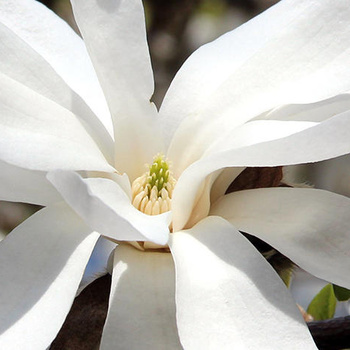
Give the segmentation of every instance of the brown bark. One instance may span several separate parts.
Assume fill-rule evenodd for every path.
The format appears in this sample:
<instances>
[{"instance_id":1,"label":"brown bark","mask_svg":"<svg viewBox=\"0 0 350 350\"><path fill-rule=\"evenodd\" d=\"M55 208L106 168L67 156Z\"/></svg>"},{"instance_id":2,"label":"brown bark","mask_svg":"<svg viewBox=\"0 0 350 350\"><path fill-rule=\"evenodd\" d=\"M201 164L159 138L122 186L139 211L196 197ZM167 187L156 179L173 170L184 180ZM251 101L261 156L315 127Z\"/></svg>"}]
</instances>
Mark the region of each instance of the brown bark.
<instances>
[{"instance_id":1,"label":"brown bark","mask_svg":"<svg viewBox=\"0 0 350 350\"><path fill-rule=\"evenodd\" d=\"M227 190L225 194L231 193L237 191L251 189L272 187L276 187L280 186L283 175L282 167L251 167L245 169L231 184Z\"/></svg>"},{"instance_id":2,"label":"brown bark","mask_svg":"<svg viewBox=\"0 0 350 350\"><path fill-rule=\"evenodd\" d=\"M85 288L75 300L69 314L58 335L52 344L49 350L87 350L98 349L102 333L103 328L107 313L111 279L109 274L99 278Z\"/></svg>"}]
</instances>

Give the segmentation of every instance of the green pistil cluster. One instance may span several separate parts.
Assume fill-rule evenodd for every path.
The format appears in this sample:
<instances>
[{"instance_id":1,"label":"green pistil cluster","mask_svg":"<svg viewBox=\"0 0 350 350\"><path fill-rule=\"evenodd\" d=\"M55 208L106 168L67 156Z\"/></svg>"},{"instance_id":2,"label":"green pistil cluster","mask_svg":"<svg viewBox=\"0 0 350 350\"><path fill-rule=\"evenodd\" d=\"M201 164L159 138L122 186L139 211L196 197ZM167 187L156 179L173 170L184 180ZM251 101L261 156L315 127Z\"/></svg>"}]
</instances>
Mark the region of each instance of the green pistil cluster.
<instances>
[{"instance_id":1,"label":"green pistil cluster","mask_svg":"<svg viewBox=\"0 0 350 350\"><path fill-rule=\"evenodd\" d=\"M157 215L171 210L171 205L172 195L176 182L169 169L169 164L164 155L158 154L158 155L154 157L153 165L148 166L149 170L139 177L134 180L131 187L132 193L132 203L135 208L148 215Z\"/></svg>"},{"instance_id":2,"label":"green pistil cluster","mask_svg":"<svg viewBox=\"0 0 350 350\"><path fill-rule=\"evenodd\" d=\"M170 172L168 163L164 159L164 155L158 154L158 155L154 157L154 161L152 165L150 166L149 167L149 176L147 177L147 181L150 186L151 190L155 185L159 192L165 187L165 185L168 183L169 177Z\"/></svg>"}]
</instances>

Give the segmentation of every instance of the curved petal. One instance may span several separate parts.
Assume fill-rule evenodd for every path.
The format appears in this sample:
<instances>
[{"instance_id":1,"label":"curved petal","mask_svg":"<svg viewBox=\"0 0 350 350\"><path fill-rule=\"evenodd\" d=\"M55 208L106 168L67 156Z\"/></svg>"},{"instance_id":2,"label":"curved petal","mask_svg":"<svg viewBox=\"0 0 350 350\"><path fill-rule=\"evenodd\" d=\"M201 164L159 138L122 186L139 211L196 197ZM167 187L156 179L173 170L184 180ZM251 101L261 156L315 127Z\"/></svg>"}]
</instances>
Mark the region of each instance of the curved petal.
<instances>
[{"instance_id":1,"label":"curved petal","mask_svg":"<svg viewBox=\"0 0 350 350\"><path fill-rule=\"evenodd\" d=\"M283 138L267 142L257 143L250 146L229 150L217 153L213 153L193 164L184 171L178 181L174 192L172 205L174 229L178 230L184 227L190 214L198 192L204 179L214 171L228 167L280 166L285 165L299 164L319 161L335 157L346 154L350 152L350 111L341 114L317 125L302 131Z\"/></svg>"},{"instance_id":2,"label":"curved petal","mask_svg":"<svg viewBox=\"0 0 350 350\"><path fill-rule=\"evenodd\" d=\"M177 321L181 344L187 349L233 349L254 349L258 347L262 349L276 348L283 349L316 349L308 330L294 302L282 281L267 262L245 238L229 223L218 217L208 217L191 230L178 232L171 236L170 247L174 258L176 274L176 293Z\"/></svg>"},{"instance_id":3,"label":"curved petal","mask_svg":"<svg viewBox=\"0 0 350 350\"><path fill-rule=\"evenodd\" d=\"M45 172L33 171L17 167L6 163L0 160L0 200L29 203L41 205L45 206L51 203L63 200L62 198L51 184L47 181Z\"/></svg>"},{"instance_id":4,"label":"curved petal","mask_svg":"<svg viewBox=\"0 0 350 350\"><path fill-rule=\"evenodd\" d=\"M222 170L213 184L211 189L210 196L210 201L211 203L215 203L220 197L224 195L232 182L243 172L245 168L243 167L241 168L237 167L233 167L231 168L226 168Z\"/></svg>"},{"instance_id":5,"label":"curved petal","mask_svg":"<svg viewBox=\"0 0 350 350\"><path fill-rule=\"evenodd\" d=\"M346 0L299 1L287 0L279 3L258 17L237 30L227 34L200 50L180 72L169 92L169 101L162 115L167 120L164 130L174 133L174 123L180 126L174 135L167 135L171 142L169 154L181 145L185 154L189 135L204 151L211 143L219 138L224 130L228 133L234 128L266 111L281 105L295 103L309 103L328 98L343 92L350 90L350 73L348 69L350 59L348 42L350 38L350 25L347 19L350 15L350 9ZM206 143L199 142L205 135Z\"/></svg>"},{"instance_id":6,"label":"curved petal","mask_svg":"<svg viewBox=\"0 0 350 350\"><path fill-rule=\"evenodd\" d=\"M205 155L218 152L246 147L257 144L271 141L287 137L317 125L317 123L305 121L286 121L266 120L250 121L235 129L228 137L224 137L215 142L206 152Z\"/></svg>"},{"instance_id":7,"label":"curved petal","mask_svg":"<svg viewBox=\"0 0 350 350\"><path fill-rule=\"evenodd\" d=\"M317 124L313 122L303 121L290 121L268 120L256 120L244 124L234 129L229 135L225 135L225 131L223 131L223 135L210 145L203 155L205 156L219 152L241 148L265 142L283 138L307 129ZM179 177L182 172L193 162L201 158L201 154L199 152L200 148L198 142L192 142L187 144L187 153L179 153L182 152L181 147L172 153L174 158L170 158L174 163L174 173L176 177ZM206 142L205 137L202 139L200 144Z\"/></svg>"},{"instance_id":8,"label":"curved petal","mask_svg":"<svg viewBox=\"0 0 350 350\"><path fill-rule=\"evenodd\" d=\"M134 179L143 173L145 163L150 162L156 153L163 151L160 147L160 137L153 137L159 134L157 116L155 107L150 101L154 88L153 75L147 43L144 13L141 0L106 0L102 2L97 0L87 1L73 0L72 4L76 20L83 36L108 103L113 119L115 138L116 165L119 171L128 173Z\"/></svg>"},{"instance_id":9,"label":"curved petal","mask_svg":"<svg viewBox=\"0 0 350 350\"><path fill-rule=\"evenodd\" d=\"M118 241L151 241L158 244L166 244L168 239L169 230L170 212L154 216L147 215L139 211L132 205L129 197L118 183L110 179L96 178L84 179L74 172L55 171L48 174L48 179L56 188L70 206L92 227L103 235Z\"/></svg>"},{"instance_id":10,"label":"curved petal","mask_svg":"<svg viewBox=\"0 0 350 350\"><path fill-rule=\"evenodd\" d=\"M64 169L112 171L115 170L109 165L94 141L83 127L78 119L69 111L50 100L8 77L0 73L1 80L0 91L0 157L5 161L11 164L25 168L36 170Z\"/></svg>"},{"instance_id":11,"label":"curved petal","mask_svg":"<svg viewBox=\"0 0 350 350\"><path fill-rule=\"evenodd\" d=\"M102 236L101 235L97 241L88 263L86 267L78 290L77 295L81 293L86 287L97 279L107 274L108 272L109 257L117 245L117 244L107 239Z\"/></svg>"},{"instance_id":12,"label":"curved petal","mask_svg":"<svg viewBox=\"0 0 350 350\"><path fill-rule=\"evenodd\" d=\"M70 208L63 203L43 209L24 222L8 235L0 244L0 276L2 283L0 290L0 348L5 349L46 349L55 337L63 323L73 301L85 268L96 241L100 235L87 227Z\"/></svg>"},{"instance_id":13,"label":"curved petal","mask_svg":"<svg viewBox=\"0 0 350 350\"><path fill-rule=\"evenodd\" d=\"M0 72L19 82L40 94L50 99L71 111L84 123L84 126L98 144L110 163L114 162L113 151L113 143L110 136L100 121L85 103L62 79L44 59L34 50L5 26L0 23Z\"/></svg>"},{"instance_id":14,"label":"curved petal","mask_svg":"<svg viewBox=\"0 0 350 350\"><path fill-rule=\"evenodd\" d=\"M8 0L0 2L0 22L6 26L44 58L72 89L77 92L100 118L108 130L111 130L111 124L110 115L103 94L96 77L95 73L83 42L79 36L60 18L38 1L30 0Z\"/></svg>"},{"instance_id":15,"label":"curved petal","mask_svg":"<svg viewBox=\"0 0 350 350\"><path fill-rule=\"evenodd\" d=\"M257 120L270 120L293 121L302 121L321 122L334 116L350 110L350 94L340 94L332 98L308 104L296 104L280 106L259 116L253 119Z\"/></svg>"},{"instance_id":16,"label":"curved petal","mask_svg":"<svg viewBox=\"0 0 350 350\"><path fill-rule=\"evenodd\" d=\"M170 253L152 252L141 252L130 246L118 246L115 251L114 256L112 283L108 314L102 337L101 349L140 349L144 350L163 349L181 349L177 332L175 312L175 277L173 260Z\"/></svg>"},{"instance_id":17,"label":"curved petal","mask_svg":"<svg viewBox=\"0 0 350 350\"><path fill-rule=\"evenodd\" d=\"M223 197L212 209L211 214L222 216L240 230L254 235L270 244L301 267L317 277L345 287L350 288L349 270L350 266L350 222L349 218L350 206L350 199L324 190L293 188L271 188L242 191L236 192Z\"/></svg>"}]
</instances>

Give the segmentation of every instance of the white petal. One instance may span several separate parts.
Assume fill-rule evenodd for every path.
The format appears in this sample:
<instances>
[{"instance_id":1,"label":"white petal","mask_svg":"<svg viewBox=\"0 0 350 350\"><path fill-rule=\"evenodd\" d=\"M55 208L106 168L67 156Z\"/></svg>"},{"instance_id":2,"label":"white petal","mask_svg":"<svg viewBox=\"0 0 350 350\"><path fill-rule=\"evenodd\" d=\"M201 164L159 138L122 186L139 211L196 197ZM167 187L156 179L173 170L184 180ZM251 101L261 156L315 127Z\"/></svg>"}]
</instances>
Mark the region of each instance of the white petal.
<instances>
[{"instance_id":1,"label":"white petal","mask_svg":"<svg viewBox=\"0 0 350 350\"><path fill-rule=\"evenodd\" d=\"M271 349L271 345L274 349L307 349L316 348L296 306L282 281L256 249L229 223L218 217L209 217L190 230L178 232L171 236L170 247L174 257L176 273L176 299L178 328L181 342L185 349Z\"/></svg>"},{"instance_id":2,"label":"white petal","mask_svg":"<svg viewBox=\"0 0 350 350\"><path fill-rule=\"evenodd\" d=\"M2 160L17 166L37 170L46 170L58 168L64 169L113 171L96 144L75 116L69 111L50 100L8 77L0 73L1 82L0 87L0 156Z\"/></svg>"},{"instance_id":3,"label":"white petal","mask_svg":"<svg viewBox=\"0 0 350 350\"><path fill-rule=\"evenodd\" d=\"M72 3L75 16L86 45L91 57L100 82L103 89L113 118L115 138L116 166L119 171L128 173L133 178L140 176L144 170L144 164L152 161L152 157L158 152L164 151L160 149L158 125L155 106L149 102L154 90L153 74L147 44L144 14L141 0L106 0L102 2L97 0L87 1L73 0Z\"/></svg>"},{"instance_id":4,"label":"white petal","mask_svg":"<svg viewBox=\"0 0 350 350\"><path fill-rule=\"evenodd\" d=\"M62 204L46 208L35 214L13 231L0 245L0 276L2 283L0 290L0 348L9 350L26 349L46 349L55 337L64 321L72 303L84 270L96 241L99 235L86 227L73 211L65 205Z\"/></svg>"},{"instance_id":5,"label":"white petal","mask_svg":"<svg viewBox=\"0 0 350 350\"><path fill-rule=\"evenodd\" d=\"M63 200L54 187L50 184L46 178L46 173L44 172L33 171L17 167L6 163L0 160L0 200L19 202L31 203L45 206L51 203Z\"/></svg>"},{"instance_id":6,"label":"white petal","mask_svg":"<svg viewBox=\"0 0 350 350\"><path fill-rule=\"evenodd\" d=\"M83 1L72 0L72 4L75 17L83 36L109 104L113 112L120 111L122 103L128 104L134 102L138 104L143 103L151 98L154 89L153 76L146 38L145 22L142 4L141 0L122 0L118 1L106 0L101 3L97 0ZM128 101L122 102L124 97L128 97Z\"/></svg>"},{"instance_id":7,"label":"white petal","mask_svg":"<svg viewBox=\"0 0 350 350\"><path fill-rule=\"evenodd\" d=\"M42 95L54 101L76 114L90 134L99 145L110 162L114 162L113 155L113 143L111 138L99 119L96 117L85 103L62 79L40 55L26 43L18 37L5 26L0 23L0 72L14 79Z\"/></svg>"},{"instance_id":8,"label":"white petal","mask_svg":"<svg viewBox=\"0 0 350 350\"><path fill-rule=\"evenodd\" d=\"M170 89L168 101L162 114L167 121L164 130L174 132L174 123L181 126L172 140L169 153L180 144L186 153L186 141L190 134L193 142L197 142L203 150L222 135L223 129L227 132L246 121L283 104L316 102L350 90L350 72L348 68L350 61L348 42L350 38L350 25L348 19L350 15L350 8L346 0L304 1L283 1L260 16L234 31L227 34L199 50L180 71L179 75ZM205 134L206 143L199 142Z\"/></svg>"},{"instance_id":9,"label":"white petal","mask_svg":"<svg viewBox=\"0 0 350 350\"><path fill-rule=\"evenodd\" d=\"M165 154L165 149L163 143L163 139L160 130L160 126L157 113L154 105L148 102L137 111L131 113L124 111L117 115L119 119L114 123L115 127L114 132L115 146L114 150L115 156L115 168L121 173L127 173L131 181L142 175L145 171L146 165L153 163L153 157L160 153ZM126 99L121 99L121 106L125 106ZM131 104L135 107L137 104Z\"/></svg>"},{"instance_id":10,"label":"white petal","mask_svg":"<svg viewBox=\"0 0 350 350\"><path fill-rule=\"evenodd\" d=\"M230 136L225 138L220 139L210 147L206 152L207 154L245 147L255 144L285 137L303 130L315 125L316 123L310 122L276 121L261 120L246 123L234 130ZM203 185L203 190L201 190L201 196L198 200L198 194L190 217L185 227L192 227L194 223L199 222L198 218L206 217L209 211L210 204L215 202L218 198L222 196L235 178L244 168L234 167L236 168L226 168L222 171L216 172L210 175L210 183L207 177ZM206 206L203 205L206 201Z\"/></svg>"},{"instance_id":11,"label":"white petal","mask_svg":"<svg viewBox=\"0 0 350 350\"><path fill-rule=\"evenodd\" d=\"M350 222L349 218L350 206L350 199L324 190L293 188L272 188L268 189L260 189L236 192L223 197L213 208L211 214L222 216L240 230L254 235L270 244L301 267L319 278L350 288L350 280L349 276L350 260L349 256L350 246Z\"/></svg>"},{"instance_id":12,"label":"white petal","mask_svg":"<svg viewBox=\"0 0 350 350\"><path fill-rule=\"evenodd\" d=\"M97 178L83 179L77 174L72 172L55 171L48 174L48 178L53 184L67 202L88 224L103 235L118 241L151 241L158 244L166 244L168 238L169 230L170 212L154 216L147 215L139 211L132 205L129 197L119 185L114 181L110 179Z\"/></svg>"},{"instance_id":13,"label":"white petal","mask_svg":"<svg viewBox=\"0 0 350 350\"><path fill-rule=\"evenodd\" d=\"M78 295L90 284L97 279L107 274L108 272L109 258L116 246L116 243L104 238L103 236L100 236L97 242L91 255L88 263L85 269L77 294Z\"/></svg>"},{"instance_id":14,"label":"white petal","mask_svg":"<svg viewBox=\"0 0 350 350\"><path fill-rule=\"evenodd\" d=\"M246 123L234 129L229 135L225 135L225 131L223 131L223 135L206 150L204 157L212 153L220 152L244 147L289 136L316 125L314 122L300 121L258 120ZM182 153L182 147L173 151L171 160L175 159L174 170L175 177L179 177L182 172L192 163L201 157L200 150L196 141L187 143L186 153ZM203 135L202 143L205 143L205 135Z\"/></svg>"},{"instance_id":15,"label":"white petal","mask_svg":"<svg viewBox=\"0 0 350 350\"><path fill-rule=\"evenodd\" d=\"M308 104L302 104L286 105L278 107L259 116L255 120L261 119L266 120L300 121L321 122L332 117L336 115L350 110L350 94L342 94L331 98L317 102Z\"/></svg>"},{"instance_id":16,"label":"white petal","mask_svg":"<svg viewBox=\"0 0 350 350\"><path fill-rule=\"evenodd\" d=\"M80 37L60 18L40 3L41 2L30 0L7 0L0 2L0 21L23 40L44 58L53 68L67 83L70 87L80 95L100 118L109 131L111 129L111 122L106 103L84 44Z\"/></svg>"},{"instance_id":17,"label":"white petal","mask_svg":"<svg viewBox=\"0 0 350 350\"><path fill-rule=\"evenodd\" d=\"M245 168L242 168L237 167L233 168L226 168L220 172L220 173L215 181L212 186L210 196L210 201L211 203L215 203L219 198L225 194L227 189L228 189L230 184L238 177Z\"/></svg>"},{"instance_id":18,"label":"white petal","mask_svg":"<svg viewBox=\"0 0 350 350\"><path fill-rule=\"evenodd\" d=\"M181 349L178 338L175 314L175 277L173 260L170 253L152 252L141 252L132 247L126 246L119 246L115 249L111 291L108 314L102 340L101 349L152 349Z\"/></svg>"},{"instance_id":19,"label":"white petal","mask_svg":"<svg viewBox=\"0 0 350 350\"><path fill-rule=\"evenodd\" d=\"M212 153L225 151L249 146L264 142L280 139L292 135L316 125L318 123L303 121L285 121L263 120L249 122L235 129L228 137L224 137L215 142L206 152L206 155Z\"/></svg>"},{"instance_id":20,"label":"white petal","mask_svg":"<svg viewBox=\"0 0 350 350\"><path fill-rule=\"evenodd\" d=\"M276 166L298 164L319 161L350 153L350 112L346 112L305 130L280 139L254 144L250 146L228 150L223 152L210 154L210 155L193 164L182 173L175 188L172 205L174 228L178 230L184 227L191 211L202 182L209 174L217 170L227 167L233 167Z\"/></svg>"}]
</instances>

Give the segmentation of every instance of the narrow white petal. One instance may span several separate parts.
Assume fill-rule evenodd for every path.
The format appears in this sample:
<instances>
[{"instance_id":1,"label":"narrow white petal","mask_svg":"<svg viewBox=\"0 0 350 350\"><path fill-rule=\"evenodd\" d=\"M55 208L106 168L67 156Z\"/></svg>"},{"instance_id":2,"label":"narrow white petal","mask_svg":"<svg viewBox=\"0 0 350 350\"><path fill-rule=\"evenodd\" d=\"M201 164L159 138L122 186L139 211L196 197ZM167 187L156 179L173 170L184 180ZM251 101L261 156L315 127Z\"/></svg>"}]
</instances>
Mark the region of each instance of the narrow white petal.
<instances>
[{"instance_id":1,"label":"narrow white petal","mask_svg":"<svg viewBox=\"0 0 350 350\"><path fill-rule=\"evenodd\" d=\"M152 252L141 252L132 247L126 246L118 246L115 251L113 268L112 283L108 314L102 338L101 350L116 349L140 349L145 350L162 349L181 349L177 332L175 312L175 277L173 260L170 253Z\"/></svg>"},{"instance_id":2,"label":"narrow white petal","mask_svg":"<svg viewBox=\"0 0 350 350\"><path fill-rule=\"evenodd\" d=\"M84 128L78 118L66 109L14 80L0 73L0 156L2 160L17 166L36 170L63 169L113 171L94 141Z\"/></svg>"},{"instance_id":3,"label":"narrow white petal","mask_svg":"<svg viewBox=\"0 0 350 350\"><path fill-rule=\"evenodd\" d=\"M45 60L33 49L4 25L0 23L0 72L23 84L38 93L52 100L71 111L80 119L87 130L94 139L99 145L103 152L110 162L114 162L113 155L113 143L110 136L98 118L92 112L83 100L71 89Z\"/></svg>"},{"instance_id":4,"label":"narrow white petal","mask_svg":"<svg viewBox=\"0 0 350 350\"><path fill-rule=\"evenodd\" d=\"M54 339L64 321L73 301L85 268L96 241L99 235L87 227L65 203L43 209L31 217L13 231L0 244L0 277L2 282L0 290L0 348L9 350L28 349L46 349Z\"/></svg>"},{"instance_id":5,"label":"narrow white petal","mask_svg":"<svg viewBox=\"0 0 350 350\"><path fill-rule=\"evenodd\" d=\"M257 120L240 125L227 135L224 130L222 136L215 142L205 151L204 156L219 152L241 148L286 137L304 130L316 125L314 122L302 121L290 121L268 120ZM186 153L182 153L182 147L173 151L172 155L176 161L174 165L174 173L178 178L182 172L191 164L200 158L201 158L201 143L206 143L205 136L204 134L200 144L196 142L187 142Z\"/></svg>"},{"instance_id":6,"label":"narrow white petal","mask_svg":"<svg viewBox=\"0 0 350 350\"><path fill-rule=\"evenodd\" d=\"M67 83L70 87L80 95L100 118L109 131L111 128L111 122L110 117L106 103L84 44L80 37L60 18L38 1L30 0L8 0L0 2L0 22L6 26L23 40L50 64L53 68Z\"/></svg>"},{"instance_id":7,"label":"narrow white petal","mask_svg":"<svg viewBox=\"0 0 350 350\"><path fill-rule=\"evenodd\" d=\"M293 188L269 188L235 192L223 197L213 208L211 214L221 216L228 220L238 229L256 236L273 246L301 267L319 278L350 288L350 280L348 272L350 268L350 222L349 218L350 208L350 199L324 190Z\"/></svg>"},{"instance_id":8,"label":"narrow white petal","mask_svg":"<svg viewBox=\"0 0 350 350\"><path fill-rule=\"evenodd\" d=\"M170 212L154 216L147 215L139 211L132 205L129 197L118 183L110 179L96 178L84 179L74 172L55 171L48 174L48 178L71 207L92 227L103 235L115 240L126 241L150 241L160 244L166 244L168 238L169 230Z\"/></svg>"},{"instance_id":9,"label":"narrow white petal","mask_svg":"<svg viewBox=\"0 0 350 350\"><path fill-rule=\"evenodd\" d=\"M119 171L128 173L131 178L136 178L142 174L144 164L152 161L152 157L158 152L164 151L160 147L160 140L155 106L150 101L154 88L153 75L147 43L144 12L141 0L106 0L102 2L97 0L87 1L73 0L72 3L75 17L91 57L100 82L105 94L113 119L115 139L116 165Z\"/></svg>"},{"instance_id":10,"label":"narrow white petal","mask_svg":"<svg viewBox=\"0 0 350 350\"><path fill-rule=\"evenodd\" d=\"M115 112L120 111L122 102L127 106L132 103L142 104L150 99L153 93L154 85L150 59L146 37L146 32L142 1L138 0L121 0L117 1L107 0L101 2L97 0L83 1L72 0L74 14L88 49L111 110ZM127 101L122 100L127 96Z\"/></svg>"},{"instance_id":11,"label":"narrow white petal","mask_svg":"<svg viewBox=\"0 0 350 350\"><path fill-rule=\"evenodd\" d=\"M231 183L236 179L245 168L242 168L236 167L234 168L226 168L220 172L220 173L215 181L212 186L210 196L210 202L213 203L226 193L226 191Z\"/></svg>"},{"instance_id":12,"label":"narrow white petal","mask_svg":"<svg viewBox=\"0 0 350 350\"><path fill-rule=\"evenodd\" d=\"M205 153L207 155L212 153L241 148L269 141L280 139L292 135L316 125L318 123L303 121L286 121L266 120L250 121L235 129L228 137L224 137L215 142Z\"/></svg>"},{"instance_id":13,"label":"narrow white petal","mask_svg":"<svg viewBox=\"0 0 350 350\"><path fill-rule=\"evenodd\" d=\"M159 121L155 106L149 100L144 106L137 111L133 112L122 111L116 115L118 119L114 124L115 126L114 132L115 146L114 150L115 158L115 168L121 173L127 173L131 181L142 175L145 171L146 165L152 163L153 157L159 153L165 154L165 149L163 143L163 139L161 134ZM125 107L126 99L120 99L120 105Z\"/></svg>"},{"instance_id":14,"label":"narrow white petal","mask_svg":"<svg viewBox=\"0 0 350 350\"><path fill-rule=\"evenodd\" d=\"M179 179L174 192L172 206L174 227L178 230L184 227L193 207L198 192L204 179L214 171L228 167L280 166L306 163L319 161L343 155L350 152L350 112L346 112L305 130L276 140L254 144L244 147L211 154L195 163L185 170Z\"/></svg>"},{"instance_id":15,"label":"narrow white petal","mask_svg":"<svg viewBox=\"0 0 350 350\"><path fill-rule=\"evenodd\" d=\"M350 8L347 0L304 1L300 0L289 0L281 2L264 13L236 30L201 48L180 71L178 76L169 91L169 97L162 113L166 124L165 131L174 132L176 124L181 126L172 139L168 134L171 140L170 153L173 147L177 148L181 145L185 154L188 137L199 144L203 151L225 131L229 133L233 128L262 113L284 104L301 103L309 103L328 98L350 90L350 72L348 68L350 61L350 49L347 43L350 38ZM205 134L206 144L200 141Z\"/></svg>"},{"instance_id":16,"label":"narrow white petal","mask_svg":"<svg viewBox=\"0 0 350 350\"><path fill-rule=\"evenodd\" d=\"M42 172L24 169L6 163L0 160L0 200L29 203L41 205L45 206L53 202L62 201L61 197L55 189L46 178L46 173Z\"/></svg>"},{"instance_id":17,"label":"narrow white petal","mask_svg":"<svg viewBox=\"0 0 350 350\"><path fill-rule=\"evenodd\" d=\"M296 306L284 284L266 261L246 239L232 226L226 221L217 217L209 217L190 230L178 232L171 236L170 247L174 258L176 273L176 293L177 321L180 340L185 349L271 349L271 345L274 349L316 349L309 332Z\"/></svg>"},{"instance_id":18,"label":"narrow white petal","mask_svg":"<svg viewBox=\"0 0 350 350\"><path fill-rule=\"evenodd\" d=\"M278 107L255 118L255 120L271 120L294 121L302 121L321 122L330 118L336 115L350 110L350 94L341 94L334 97L313 103L307 104L302 104L286 105Z\"/></svg>"}]
</instances>

